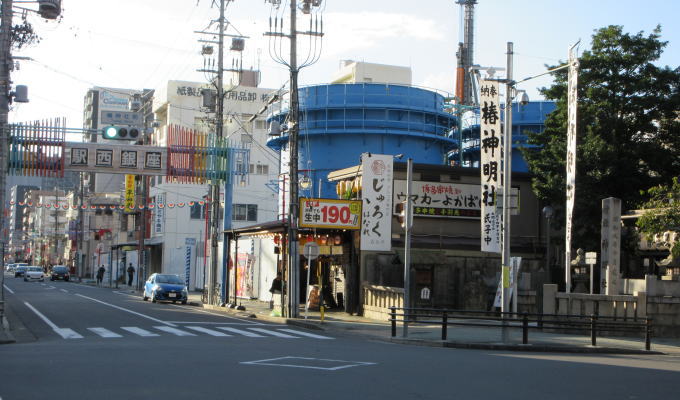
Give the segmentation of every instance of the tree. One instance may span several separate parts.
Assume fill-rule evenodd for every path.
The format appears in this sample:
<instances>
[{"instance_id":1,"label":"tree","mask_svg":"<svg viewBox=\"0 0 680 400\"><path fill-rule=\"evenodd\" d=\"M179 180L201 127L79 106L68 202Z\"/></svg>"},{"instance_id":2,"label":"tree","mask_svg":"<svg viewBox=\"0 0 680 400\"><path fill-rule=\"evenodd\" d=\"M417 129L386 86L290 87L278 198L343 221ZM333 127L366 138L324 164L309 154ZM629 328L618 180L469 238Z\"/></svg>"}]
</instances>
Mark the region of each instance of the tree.
<instances>
[{"instance_id":1,"label":"tree","mask_svg":"<svg viewBox=\"0 0 680 400\"><path fill-rule=\"evenodd\" d=\"M655 64L667 43L660 40L661 28L657 27L650 35L623 33L622 26L609 26L595 31L592 40L592 48L584 52L580 60L578 95L577 169L573 232L573 246L593 249L599 247L601 208L601 200L608 197L621 198L623 209L635 208L643 200L642 193L651 186L669 183L680 168L680 132L678 118L680 107L680 68L659 67ZM546 119L544 133L528 133L530 143L538 148L522 150L533 175L532 186L538 198L556 208L558 221L564 221L565 188L566 184L567 71L559 71L552 86L540 90L547 99L556 101L556 109Z\"/></svg>"},{"instance_id":2,"label":"tree","mask_svg":"<svg viewBox=\"0 0 680 400\"><path fill-rule=\"evenodd\" d=\"M642 209L647 210L638 220L636 224L642 234L643 234L649 239L655 235L670 231L680 232L680 182L676 176L670 185L661 185L650 188L645 192L649 199L642 204ZM675 257L680 258L680 240L672 243L671 254Z\"/></svg>"}]
</instances>

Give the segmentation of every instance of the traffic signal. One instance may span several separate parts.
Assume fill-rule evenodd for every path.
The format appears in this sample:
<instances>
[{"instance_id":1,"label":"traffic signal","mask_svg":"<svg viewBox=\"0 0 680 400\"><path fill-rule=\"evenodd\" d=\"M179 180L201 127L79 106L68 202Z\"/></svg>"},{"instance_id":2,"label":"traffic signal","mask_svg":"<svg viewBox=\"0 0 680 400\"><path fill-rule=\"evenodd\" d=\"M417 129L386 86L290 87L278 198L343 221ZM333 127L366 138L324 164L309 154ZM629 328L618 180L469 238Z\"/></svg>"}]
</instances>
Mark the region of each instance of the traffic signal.
<instances>
[{"instance_id":1,"label":"traffic signal","mask_svg":"<svg viewBox=\"0 0 680 400\"><path fill-rule=\"evenodd\" d=\"M135 127L119 126L106 126L102 131L102 138L109 140L136 140L140 137L140 132L139 128Z\"/></svg>"}]
</instances>

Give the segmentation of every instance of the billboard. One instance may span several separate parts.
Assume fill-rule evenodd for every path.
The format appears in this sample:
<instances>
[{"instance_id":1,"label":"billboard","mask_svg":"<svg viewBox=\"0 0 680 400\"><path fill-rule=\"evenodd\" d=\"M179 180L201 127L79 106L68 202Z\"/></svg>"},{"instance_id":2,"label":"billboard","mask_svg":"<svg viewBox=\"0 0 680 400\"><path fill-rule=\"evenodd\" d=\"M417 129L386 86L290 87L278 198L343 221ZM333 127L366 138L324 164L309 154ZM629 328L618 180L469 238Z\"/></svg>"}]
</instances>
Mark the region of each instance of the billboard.
<instances>
[{"instance_id":1,"label":"billboard","mask_svg":"<svg viewBox=\"0 0 680 400\"><path fill-rule=\"evenodd\" d=\"M358 229L361 227L361 209L362 202L359 200L341 200L329 199L307 198L300 198L299 202L300 206L300 218L299 227L316 228Z\"/></svg>"}]
</instances>

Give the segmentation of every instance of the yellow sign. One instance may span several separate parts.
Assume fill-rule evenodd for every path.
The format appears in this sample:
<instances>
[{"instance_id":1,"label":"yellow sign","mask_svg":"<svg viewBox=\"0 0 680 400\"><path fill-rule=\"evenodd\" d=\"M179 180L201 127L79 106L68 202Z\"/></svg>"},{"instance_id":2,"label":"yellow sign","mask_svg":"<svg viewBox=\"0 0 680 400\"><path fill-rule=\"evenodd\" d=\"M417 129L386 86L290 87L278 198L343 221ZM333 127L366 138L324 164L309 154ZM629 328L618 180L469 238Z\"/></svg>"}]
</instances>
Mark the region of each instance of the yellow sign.
<instances>
[{"instance_id":1,"label":"yellow sign","mask_svg":"<svg viewBox=\"0 0 680 400\"><path fill-rule=\"evenodd\" d=\"M125 202L124 204L125 208L124 212L130 212L134 211L135 205L135 175L125 175Z\"/></svg>"},{"instance_id":2,"label":"yellow sign","mask_svg":"<svg viewBox=\"0 0 680 400\"><path fill-rule=\"evenodd\" d=\"M361 225L361 200L343 200L329 199L307 198L300 198L300 227L338 229L360 229Z\"/></svg>"},{"instance_id":3,"label":"yellow sign","mask_svg":"<svg viewBox=\"0 0 680 400\"><path fill-rule=\"evenodd\" d=\"M508 266L503 266L502 269L503 287L505 288L509 288L510 286L510 267Z\"/></svg>"}]
</instances>

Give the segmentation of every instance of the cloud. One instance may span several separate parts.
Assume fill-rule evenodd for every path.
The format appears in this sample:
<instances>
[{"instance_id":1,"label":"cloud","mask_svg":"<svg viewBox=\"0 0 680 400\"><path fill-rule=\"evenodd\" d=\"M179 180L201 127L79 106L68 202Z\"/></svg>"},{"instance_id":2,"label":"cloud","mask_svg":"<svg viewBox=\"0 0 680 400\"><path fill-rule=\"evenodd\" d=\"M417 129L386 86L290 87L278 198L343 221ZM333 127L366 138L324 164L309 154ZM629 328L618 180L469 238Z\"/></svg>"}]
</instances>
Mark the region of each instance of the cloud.
<instances>
[{"instance_id":1,"label":"cloud","mask_svg":"<svg viewBox=\"0 0 680 400\"><path fill-rule=\"evenodd\" d=\"M401 40L405 39L428 40L444 40L444 29L440 28L434 20L421 18L406 14L375 12L361 12L359 13L327 13L324 17L325 38L324 52L327 57L374 47L387 40Z\"/></svg>"}]
</instances>

